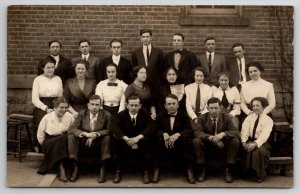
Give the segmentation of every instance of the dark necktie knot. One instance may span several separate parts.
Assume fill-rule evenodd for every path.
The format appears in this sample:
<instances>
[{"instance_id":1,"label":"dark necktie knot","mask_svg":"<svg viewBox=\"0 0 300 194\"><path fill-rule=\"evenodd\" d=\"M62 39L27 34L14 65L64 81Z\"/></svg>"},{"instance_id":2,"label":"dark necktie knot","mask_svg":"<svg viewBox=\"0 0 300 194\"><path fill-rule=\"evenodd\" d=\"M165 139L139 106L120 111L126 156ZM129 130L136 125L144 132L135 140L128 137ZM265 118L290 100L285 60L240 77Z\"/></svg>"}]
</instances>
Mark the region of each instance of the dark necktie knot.
<instances>
[{"instance_id":1,"label":"dark necktie knot","mask_svg":"<svg viewBox=\"0 0 300 194\"><path fill-rule=\"evenodd\" d=\"M118 86L118 83L112 83L108 82L107 85L108 86Z\"/></svg>"},{"instance_id":2,"label":"dark necktie knot","mask_svg":"<svg viewBox=\"0 0 300 194\"><path fill-rule=\"evenodd\" d=\"M174 54L181 54L183 52L180 50L176 50L175 49Z\"/></svg>"}]
</instances>

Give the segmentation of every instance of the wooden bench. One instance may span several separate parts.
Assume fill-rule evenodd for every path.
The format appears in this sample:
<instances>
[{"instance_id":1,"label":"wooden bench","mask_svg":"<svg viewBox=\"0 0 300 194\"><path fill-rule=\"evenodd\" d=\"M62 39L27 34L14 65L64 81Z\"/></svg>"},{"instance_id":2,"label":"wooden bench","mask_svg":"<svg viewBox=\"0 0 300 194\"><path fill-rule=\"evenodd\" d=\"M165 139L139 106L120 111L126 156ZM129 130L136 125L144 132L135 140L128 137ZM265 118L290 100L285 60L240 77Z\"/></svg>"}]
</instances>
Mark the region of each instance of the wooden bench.
<instances>
[{"instance_id":1,"label":"wooden bench","mask_svg":"<svg viewBox=\"0 0 300 194\"><path fill-rule=\"evenodd\" d=\"M293 158L291 157L270 157L269 162L268 170L268 174L271 174L278 175L278 174L291 177L293 176Z\"/></svg>"}]
</instances>

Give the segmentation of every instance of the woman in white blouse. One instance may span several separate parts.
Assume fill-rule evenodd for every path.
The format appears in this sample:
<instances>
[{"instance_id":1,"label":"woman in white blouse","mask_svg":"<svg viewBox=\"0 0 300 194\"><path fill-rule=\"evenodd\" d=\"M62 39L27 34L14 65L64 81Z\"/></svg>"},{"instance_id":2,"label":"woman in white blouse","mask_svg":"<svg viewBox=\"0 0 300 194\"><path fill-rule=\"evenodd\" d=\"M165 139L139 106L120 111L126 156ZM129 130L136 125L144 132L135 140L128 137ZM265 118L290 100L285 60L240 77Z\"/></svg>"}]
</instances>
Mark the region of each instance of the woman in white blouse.
<instances>
[{"instance_id":1,"label":"woman in white blouse","mask_svg":"<svg viewBox=\"0 0 300 194\"><path fill-rule=\"evenodd\" d=\"M230 116L234 125L238 130L239 128L239 119L236 117L241 114L241 110L240 106L241 102L240 95L238 90L235 86L230 88L229 83L229 74L226 72L222 72L218 74L219 87L213 86L212 87L212 96L217 98L220 99L222 107L222 111Z\"/></svg>"},{"instance_id":2,"label":"woman in white blouse","mask_svg":"<svg viewBox=\"0 0 300 194\"><path fill-rule=\"evenodd\" d=\"M252 99L251 104L253 113L248 115L242 125L241 138L242 146L245 152L245 159L243 160L244 164L244 170L245 176L251 170L255 172L256 176L256 181L260 183L265 179L266 175L266 170L268 163L270 155L271 147L267 141L269 138L272 130L273 124L273 120L268 116L264 112L265 108L268 107L268 102L265 98L261 97L256 97Z\"/></svg>"},{"instance_id":3,"label":"woman in white blouse","mask_svg":"<svg viewBox=\"0 0 300 194\"><path fill-rule=\"evenodd\" d=\"M68 103L65 98L61 97L57 97L53 102L54 107L54 111L49 113L43 117L39 125L37 134L37 138L39 142L42 147L42 150L45 155L44 159L40 168L38 171L39 174L45 174L56 169L59 166L59 177L62 181L67 182L67 178L64 166L67 160L69 160L71 153L69 153L68 144L68 136L67 132L70 127L74 121L74 117L71 113L67 112L68 108Z\"/></svg>"},{"instance_id":4,"label":"woman in white blouse","mask_svg":"<svg viewBox=\"0 0 300 194\"><path fill-rule=\"evenodd\" d=\"M103 101L103 109L106 110L112 114L115 115L119 112L125 109L125 98L124 93L127 87L127 83L126 85L122 80L117 79L117 66L114 64L110 64L106 66L107 79L99 82L99 83L96 87L95 94L100 96L101 100L102 103Z\"/></svg>"},{"instance_id":5,"label":"woman in white blouse","mask_svg":"<svg viewBox=\"0 0 300 194\"><path fill-rule=\"evenodd\" d=\"M273 84L261 78L261 74L264 70L261 64L257 62L252 62L247 65L247 71L251 79L251 80L246 82L242 84L241 95L241 108L244 114L241 119L241 123L245 117L251 113L252 113L252 110L250 110L249 105L251 101L254 97L262 97L266 98L269 104L264 110L264 113L269 115L270 116L271 116L271 112L275 107L276 102Z\"/></svg>"},{"instance_id":6,"label":"woman in white blouse","mask_svg":"<svg viewBox=\"0 0 300 194\"><path fill-rule=\"evenodd\" d=\"M44 59L42 64L45 64L42 67L44 73L35 78L33 82L32 93L32 102L34 106L33 115L33 121L34 137L36 137L36 132L40 122L44 115L53 111L53 106L52 102L55 98L60 97L62 96L63 92L63 88L61 78L55 75L54 76L55 65L56 61L51 57L46 57L48 58ZM35 141L36 146L38 144L36 140Z\"/></svg>"}]
</instances>

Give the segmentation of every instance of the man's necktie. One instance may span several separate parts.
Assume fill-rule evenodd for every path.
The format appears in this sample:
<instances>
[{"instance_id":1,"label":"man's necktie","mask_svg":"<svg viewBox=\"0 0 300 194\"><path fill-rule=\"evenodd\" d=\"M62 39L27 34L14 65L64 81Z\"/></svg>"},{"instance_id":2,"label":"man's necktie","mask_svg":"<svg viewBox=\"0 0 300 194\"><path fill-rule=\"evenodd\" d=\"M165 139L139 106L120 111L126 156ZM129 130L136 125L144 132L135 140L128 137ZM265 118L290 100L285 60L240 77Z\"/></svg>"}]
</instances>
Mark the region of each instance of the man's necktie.
<instances>
[{"instance_id":1,"label":"man's necktie","mask_svg":"<svg viewBox=\"0 0 300 194\"><path fill-rule=\"evenodd\" d=\"M174 54L174 65L177 70L179 69L179 64L181 56L181 55L180 51L175 51Z\"/></svg>"},{"instance_id":2,"label":"man's necktie","mask_svg":"<svg viewBox=\"0 0 300 194\"><path fill-rule=\"evenodd\" d=\"M87 57L85 55L83 59L85 61L87 61Z\"/></svg>"},{"instance_id":3,"label":"man's necktie","mask_svg":"<svg viewBox=\"0 0 300 194\"><path fill-rule=\"evenodd\" d=\"M108 81L107 86L118 86L118 83L113 83L109 82Z\"/></svg>"},{"instance_id":4,"label":"man's necktie","mask_svg":"<svg viewBox=\"0 0 300 194\"><path fill-rule=\"evenodd\" d=\"M147 60L149 63L150 58L150 54L148 46L147 47L147 51L146 49L147 55Z\"/></svg>"},{"instance_id":5,"label":"man's necktie","mask_svg":"<svg viewBox=\"0 0 300 194\"><path fill-rule=\"evenodd\" d=\"M217 133L217 128L216 119L213 119L212 124L212 129L214 133L215 136Z\"/></svg>"},{"instance_id":6,"label":"man's necktie","mask_svg":"<svg viewBox=\"0 0 300 194\"><path fill-rule=\"evenodd\" d=\"M136 120L133 116L132 118L132 123L135 127L136 123Z\"/></svg>"},{"instance_id":7,"label":"man's necktie","mask_svg":"<svg viewBox=\"0 0 300 194\"><path fill-rule=\"evenodd\" d=\"M242 81L242 63L240 58L238 58L239 64L239 80Z\"/></svg>"},{"instance_id":8,"label":"man's necktie","mask_svg":"<svg viewBox=\"0 0 300 194\"><path fill-rule=\"evenodd\" d=\"M229 103L224 89L223 91L223 95L221 103L223 107L227 109L229 105Z\"/></svg>"},{"instance_id":9,"label":"man's necktie","mask_svg":"<svg viewBox=\"0 0 300 194\"><path fill-rule=\"evenodd\" d=\"M200 102L201 98L200 89L200 85L198 85L196 96L195 107L195 111L197 115L197 117L200 111L200 107L201 103Z\"/></svg>"},{"instance_id":10,"label":"man's necktie","mask_svg":"<svg viewBox=\"0 0 300 194\"><path fill-rule=\"evenodd\" d=\"M211 65L212 61L212 57L210 52L209 54L208 61L209 72L211 73L212 67L212 63Z\"/></svg>"},{"instance_id":11,"label":"man's necktie","mask_svg":"<svg viewBox=\"0 0 300 194\"><path fill-rule=\"evenodd\" d=\"M96 128L97 117L95 116L96 115L92 116L92 118L90 122L91 131L94 131Z\"/></svg>"},{"instance_id":12,"label":"man's necktie","mask_svg":"<svg viewBox=\"0 0 300 194\"><path fill-rule=\"evenodd\" d=\"M255 139L256 130L259 122L259 114L255 122L252 135L252 141L256 140Z\"/></svg>"}]
</instances>

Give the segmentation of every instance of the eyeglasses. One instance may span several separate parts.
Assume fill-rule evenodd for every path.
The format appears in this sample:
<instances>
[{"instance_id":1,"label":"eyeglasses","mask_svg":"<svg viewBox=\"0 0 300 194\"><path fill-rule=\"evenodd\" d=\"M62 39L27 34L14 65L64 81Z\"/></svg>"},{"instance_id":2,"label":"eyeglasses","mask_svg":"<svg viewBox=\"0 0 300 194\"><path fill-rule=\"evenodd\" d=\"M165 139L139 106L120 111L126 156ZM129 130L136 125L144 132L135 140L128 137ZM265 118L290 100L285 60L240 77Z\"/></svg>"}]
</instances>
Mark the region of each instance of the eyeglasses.
<instances>
[{"instance_id":1,"label":"eyeglasses","mask_svg":"<svg viewBox=\"0 0 300 194\"><path fill-rule=\"evenodd\" d=\"M118 48L122 48L119 46L113 46L112 48L114 49Z\"/></svg>"}]
</instances>

